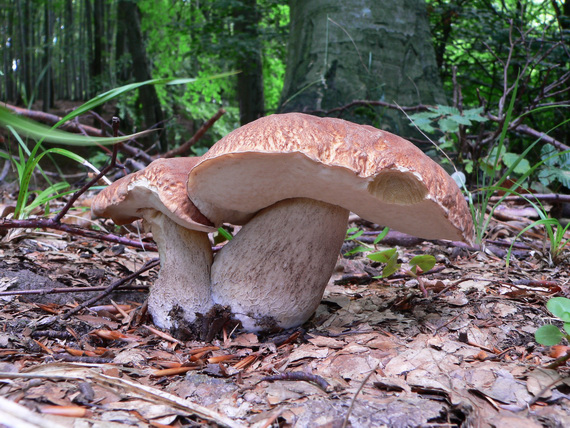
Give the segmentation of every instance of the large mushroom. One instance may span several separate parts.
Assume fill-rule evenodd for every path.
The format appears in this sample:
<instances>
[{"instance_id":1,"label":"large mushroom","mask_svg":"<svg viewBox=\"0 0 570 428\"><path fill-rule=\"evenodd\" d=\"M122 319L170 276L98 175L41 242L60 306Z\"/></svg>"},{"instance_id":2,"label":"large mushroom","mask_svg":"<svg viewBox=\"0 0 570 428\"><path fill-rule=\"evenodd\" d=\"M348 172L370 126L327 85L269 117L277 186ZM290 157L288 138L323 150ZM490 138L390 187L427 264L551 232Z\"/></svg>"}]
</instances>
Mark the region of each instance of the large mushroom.
<instances>
[{"instance_id":1,"label":"large mushroom","mask_svg":"<svg viewBox=\"0 0 570 428\"><path fill-rule=\"evenodd\" d=\"M291 113L261 118L234 131L215 144L191 170L188 180L188 195L200 212L217 226L224 222L245 225L238 234L215 256L211 273L212 298L215 303L230 307L235 317L250 331L294 327L306 321L318 306L335 265L345 234L349 210L365 219L418 237L472 242L473 228L470 212L458 186L442 168L407 140L369 126L359 125L339 119L321 118L299 113Z\"/></svg>"},{"instance_id":2,"label":"large mushroom","mask_svg":"<svg viewBox=\"0 0 570 428\"><path fill-rule=\"evenodd\" d=\"M216 230L211 222L198 211L187 196L186 183L189 171L198 162L199 158L174 158L156 160L143 170L121 178L100 192L92 203L93 215L112 218L117 225L127 224L141 218L150 229L159 250L161 268L158 279L151 288L148 307L155 324L163 328L177 328L182 323L194 322L197 314L206 314L213 306L210 287L210 269L212 262L212 254L211 245L207 233Z\"/></svg>"}]
</instances>

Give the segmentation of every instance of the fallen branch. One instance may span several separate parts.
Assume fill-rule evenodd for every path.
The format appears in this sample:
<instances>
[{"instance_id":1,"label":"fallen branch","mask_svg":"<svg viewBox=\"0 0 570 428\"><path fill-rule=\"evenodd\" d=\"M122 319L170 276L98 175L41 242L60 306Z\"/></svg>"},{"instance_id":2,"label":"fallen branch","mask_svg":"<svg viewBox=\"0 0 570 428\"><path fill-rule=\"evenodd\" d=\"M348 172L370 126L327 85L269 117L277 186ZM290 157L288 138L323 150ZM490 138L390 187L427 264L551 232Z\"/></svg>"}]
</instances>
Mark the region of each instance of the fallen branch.
<instances>
[{"instance_id":1,"label":"fallen branch","mask_svg":"<svg viewBox=\"0 0 570 428\"><path fill-rule=\"evenodd\" d=\"M570 195L556 194L526 194L528 195L516 196L518 195L500 196L492 196L490 199L491 202L507 201L526 202L526 200L537 200L543 202L551 202L566 203L570 203Z\"/></svg>"},{"instance_id":2,"label":"fallen branch","mask_svg":"<svg viewBox=\"0 0 570 428\"><path fill-rule=\"evenodd\" d=\"M10 229L19 228L35 228L59 230L74 235L81 236L97 240L125 245L145 250L154 252L158 251L156 245L130 239L109 233L103 233L74 226L63 223L55 222L53 218L34 218L30 219L19 220L13 219L0 219L0 228Z\"/></svg>"},{"instance_id":3,"label":"fallen branch","mask_svg":"<svg viewBox=\"0 0 570 428\"><path fill-rule=\"evenodd\" d=\"M52 126L59 122L62 118L52 114L40 111L30 110L3 103L4 106L18 115L23 116L41 123ZM98 129L87 125L83 125L76 122L68 121L61 125L59 128L65 131L97 137L104 137L105 135L104 131Z\"/></svg>"},{"instance_id":4,"label":"fallen branch","mask_svg":"<svg viewBox=\"0 0 570 428\"><path fill-rule=\"evenodd\" d=\"M28 290L8 291L0 292L0 297L9 296L36 295L58 294L67 293L80 293L102 291L106 290L107 286L93 286L91 287L71 287L49 288ZM114 291L135 291L146 290L150 289L148 285L140 285L136 286L126 286L118 288Z\"/></svg>"},{"instance_id":5,"label":"fallen branch","mask_svg":"<svg viewBox=\"0 0 570 428\"><path fill-rule=\"evenodd\" d=\"M180 155L185 155L188 151L205 133L226 111L222 108L220 108L215 115L208 120L203 124L192 138L181 145L180 146L161 155L155 156L154 159L161 158L169 158L174 157Z\"/></svg>"}]
</instances>

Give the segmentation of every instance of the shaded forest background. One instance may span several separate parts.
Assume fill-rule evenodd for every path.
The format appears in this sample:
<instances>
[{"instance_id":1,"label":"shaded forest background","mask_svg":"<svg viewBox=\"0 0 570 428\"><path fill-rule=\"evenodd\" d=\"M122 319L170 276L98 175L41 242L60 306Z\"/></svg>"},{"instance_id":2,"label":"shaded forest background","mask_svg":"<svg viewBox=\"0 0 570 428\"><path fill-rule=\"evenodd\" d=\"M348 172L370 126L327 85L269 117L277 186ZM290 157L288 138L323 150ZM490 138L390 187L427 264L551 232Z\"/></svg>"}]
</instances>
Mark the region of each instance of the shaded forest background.
<instances>
[{"instance_id":1,"label":"shaded forest background","mask_svg":"<svg viewBox=\"0 0 570 428\"><path fill-rule=\"evenodd\" d=\"M206 77L229 71L242 71L229 78L202 80L199 85L150 85L124 95L91 116L91 124L105 127L99 117L109 120L111 115L120 116L125 132L155 127L163 130L151 150L161 152L181 144L222 107L226 112L205 138L191 148L195 154L201 154L215 141L238 126L263 115L282 111L294 92L296 97L309 89L295 86L282 94L287 71L289 30L296 27L290 22L289 3L281 0L130 1L126 0L2 0L0 10L0 33L2 65L0 71L0 101L30 109L56 112L62 116L78 105L96 95L121 85L156 78L187 77ZM416 15L429 20L434 59L445 96L435 103L452 109L429 110L421 101L414 106L404 105L419 127L466 167L467 173L475 174L475 165L487 156L500 127L505 120L505 105L514 93L514 84L518 77L514 118L525 116L512 124L507 152L520 153L542 133L547 133L552 144L540 146L529 155L537 159L544 158L552 150L564 150L568 145L568 92L570 77L570 0L529 1L525 0L429 0L403 2ZM374 98L352 99L347 94L326 106L297 105L294 109L321 115L331 115L390 129L386 116L397 110L398 99L385 99L380 94ZM329 27L345 34L354 42L345 44L347 51L357 52L365 69L368 59L353 39L359 32L359 21L341 26L326 14L327 32L321 37L329 41ZM565 172L541 181L559 188L570 188L570 155L558 169ZM409 137L418 144L425 142L426 136L418 133L406 117L409 126L391 130ZM381 75L372 75L375 84L391 86ZM323 78L323 91L331 90L326 74ZM377 7L390 1L370 1Z\"/></svg>"}]
</instances>

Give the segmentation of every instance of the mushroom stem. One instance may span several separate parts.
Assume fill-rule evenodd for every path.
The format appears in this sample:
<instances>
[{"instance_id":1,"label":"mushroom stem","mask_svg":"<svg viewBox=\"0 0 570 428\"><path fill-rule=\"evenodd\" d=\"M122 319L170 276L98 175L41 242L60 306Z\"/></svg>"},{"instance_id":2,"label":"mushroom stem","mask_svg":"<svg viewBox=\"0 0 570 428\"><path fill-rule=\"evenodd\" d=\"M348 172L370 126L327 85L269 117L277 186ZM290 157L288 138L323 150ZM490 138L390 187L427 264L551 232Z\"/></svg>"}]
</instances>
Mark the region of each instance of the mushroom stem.
<instances>
[{"instance_id":1,"label":"mushroom stem","mask_svg":"<svg viewBox=\"0 0 570 428\"><path fill-rule=\"evenodd\" d=\"M162 328L178 327L182 323L192 323L196 318L196 313L207 313L213 305L210 286L210 269L213 257L210 243L207 233L192 230L182 227L160 212L150 209L145 209L142 216L149 226L159 251L161 268L156 282L152 285L149 296L148 309L156 325Z\"/></svg>"},{"instance_id":2,"label":"mushroom stem","mask_svg":"<svg viewBox=\"0 0 570 428\"><path fill-rule=\"evenodd\" d=\"M212 297L215 303L230 307L233 314L248 331L268 330L275 327L286 328L296 327L306 321L315 311L323 295L326 286L335 266L345 236L349 211L338 206L310 199L296 198L281 201L261 211L241 229L234 239L224 246L215 257L211 274Z\"/></svg>"}]
</instances>

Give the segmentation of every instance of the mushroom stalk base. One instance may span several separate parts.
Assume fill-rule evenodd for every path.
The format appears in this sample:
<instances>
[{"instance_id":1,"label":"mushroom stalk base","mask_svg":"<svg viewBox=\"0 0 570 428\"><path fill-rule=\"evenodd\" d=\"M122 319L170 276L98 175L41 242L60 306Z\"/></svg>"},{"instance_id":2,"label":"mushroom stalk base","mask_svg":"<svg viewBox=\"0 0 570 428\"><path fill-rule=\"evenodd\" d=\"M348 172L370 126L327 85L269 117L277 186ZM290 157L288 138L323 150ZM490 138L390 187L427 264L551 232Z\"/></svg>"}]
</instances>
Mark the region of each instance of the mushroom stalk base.
<instances>
[{"instance_id":1,"label":"mushroom stalk base","mask_svg":"<svg viewBox=\"0 0 570 428\"><path fill-rule=\"evenodd\" d=\"M157 279L151 288L148 303L148 309L153 318L154 323L159 327L167 329L194 322L196 318L196 313L205 314L213 307L210 291L210 269L213 257L207 233L190 230L177 224L161 213L154 210L145 210L143 216L150 228L159 251L161 268Z\"/></svg>"},{"instance_id":2,"label":"mushroom stalk base","mask_svg":"<svg viewBox=\"0 0 570 428\"><path fill-rule=\"evenodd\" d=\"M345 236L349 211L340 207L311 199L295 198L279 202L261 211L241 229L235 237L221 249L214 259L211 275L212 296L214 303L230 307L235 318L249 331L256 331L296 327L309 319L319 304L329 279L334 269Z\"/></svg>"}]
</instances>

